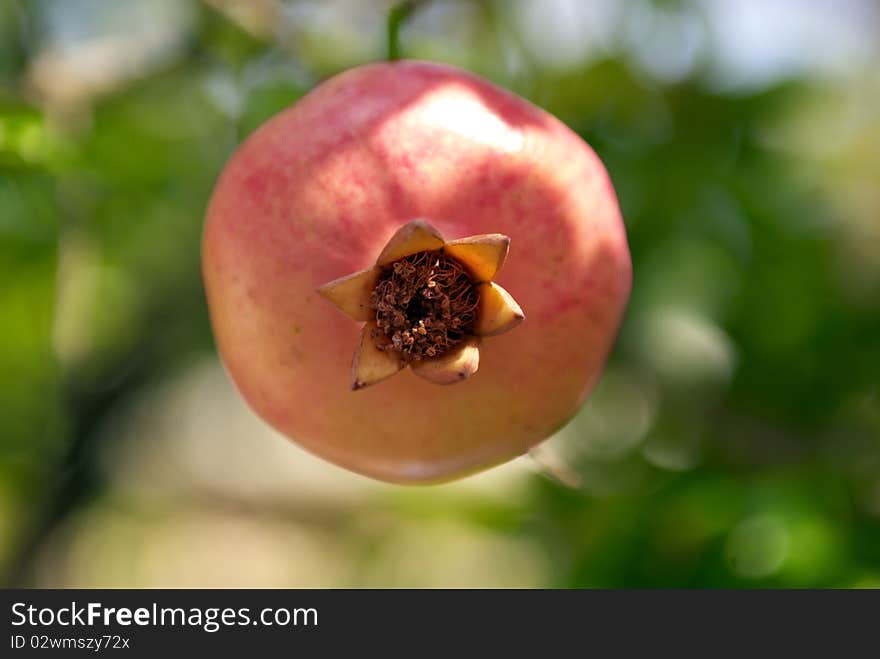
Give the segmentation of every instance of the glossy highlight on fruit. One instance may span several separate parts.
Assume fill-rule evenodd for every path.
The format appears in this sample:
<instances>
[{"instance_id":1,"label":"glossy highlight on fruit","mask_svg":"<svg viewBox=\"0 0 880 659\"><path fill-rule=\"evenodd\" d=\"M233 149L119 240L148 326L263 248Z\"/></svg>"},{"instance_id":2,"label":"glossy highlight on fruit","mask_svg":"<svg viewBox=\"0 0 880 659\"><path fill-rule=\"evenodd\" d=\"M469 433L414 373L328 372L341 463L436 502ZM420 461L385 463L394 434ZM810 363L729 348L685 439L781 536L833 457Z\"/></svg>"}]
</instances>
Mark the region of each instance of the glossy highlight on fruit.
<instances>
[{"instance_id":1,"label":"glossy highlight on fruit","mask_svg":"<svg viewBox=\"0 0 880 659\"><path fill-rule=\"evenodd\" d=\"M236 151L218 180L208 209L203 242L203 273L212 323L220 355L241 394L263 419L311 452L354 471L383 480L402 483L446 481L509 460L549 437L574 414L598 379L620 323L630 291L631 266L624 228L612 185L597 155L575 134L548 113L470 73L438 63L401 61L366 65L335 76L255 131ZM377 331L376 286L389 266L416 253L442 254L464 265L480 294L471 332L460 332L446 353L404 357L411 368L400 368L400 353L383 348L389 334ZM418 242L393 238L422 225L430 227ZM373 386L352 388L352 373Z\"/></svg>"}]
</instances>

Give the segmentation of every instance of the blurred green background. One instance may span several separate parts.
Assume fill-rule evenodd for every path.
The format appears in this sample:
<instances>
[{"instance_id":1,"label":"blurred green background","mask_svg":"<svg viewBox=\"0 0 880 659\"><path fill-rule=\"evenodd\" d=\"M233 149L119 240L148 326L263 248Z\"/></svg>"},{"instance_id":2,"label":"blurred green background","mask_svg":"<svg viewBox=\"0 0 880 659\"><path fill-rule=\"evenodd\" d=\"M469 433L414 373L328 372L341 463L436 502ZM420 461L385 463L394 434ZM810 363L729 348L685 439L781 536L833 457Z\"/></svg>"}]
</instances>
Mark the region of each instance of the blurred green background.
<instances>
[{"instance_id":1,"label":"blurred green background","mask_svg":"<svg viewBox=\"0 0 880 659\"><path fill-rule=\"evenodd\" d=\"M880 59L880 3L863 0L551 0L435 0L424 5L402 28L404 54L459 64L513 90L554 113L589 141L608 165L626 220L635 268L634 292L624 327L599 389L569 426L549 441L540 463L526 458L452 485L408 489L377 483L320 462L269 429L249 412L229 384L214 350L200 281L199 245L203 214L215 178L235 146L257 125L336 71L383 56L388 1L296 0L1 0L0 5L0 583L33 586L213 586L880 587Z\"/></svg>"}]
</instances>

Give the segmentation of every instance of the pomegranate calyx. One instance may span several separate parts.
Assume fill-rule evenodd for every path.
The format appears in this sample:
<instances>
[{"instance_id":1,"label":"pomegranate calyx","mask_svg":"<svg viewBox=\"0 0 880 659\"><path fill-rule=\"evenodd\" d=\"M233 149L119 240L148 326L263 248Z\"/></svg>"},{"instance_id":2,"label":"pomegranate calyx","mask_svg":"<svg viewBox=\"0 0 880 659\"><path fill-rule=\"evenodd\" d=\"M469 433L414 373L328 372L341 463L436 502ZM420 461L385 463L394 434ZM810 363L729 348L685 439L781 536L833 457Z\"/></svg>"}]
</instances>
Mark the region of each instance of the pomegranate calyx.
<instances>
[{"instance_id":1,"label":"pomegranate calyx","mask_svg":"<svg viewBox=\"0 0 880 659\"><path fill-rule=\"evenodd\" d=\"M445 241L440 232L425 220L415 219L399 228L381 251L374 267L333 280L318 288L318 292L355 321L366 321L352 364L352 389L357 390L385 379L408 366L423 379L436 384L451 384L465 380L477 372L480 356L480 337L494 336L512 329L524 319L523 311L510 294L492 280L507 258L510 239L502 234L486 234Z\"/></svg>"}]
</instances>

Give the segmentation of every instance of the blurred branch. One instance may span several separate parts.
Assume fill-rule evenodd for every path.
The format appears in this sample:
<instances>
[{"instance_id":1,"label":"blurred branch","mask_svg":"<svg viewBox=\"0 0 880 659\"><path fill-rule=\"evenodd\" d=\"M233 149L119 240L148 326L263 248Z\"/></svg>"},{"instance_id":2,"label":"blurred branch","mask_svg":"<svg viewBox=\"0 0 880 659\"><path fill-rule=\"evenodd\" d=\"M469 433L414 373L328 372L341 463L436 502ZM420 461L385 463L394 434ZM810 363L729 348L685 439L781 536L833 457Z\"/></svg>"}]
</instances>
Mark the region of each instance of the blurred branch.
<instances>
[{"instance_id":1,"label":"blurred branch","mask_svg":"<svg viewBox=\"0 0 880 659\"><path fill-rule=\"evenodd\" d=\"M389 12L387 22L387 59L390 61L395 61L400 59L400 54L399 35L402 25L420 6L425 4L427 0L405 0L393 6Z\"/></svg>"}]
</instances>

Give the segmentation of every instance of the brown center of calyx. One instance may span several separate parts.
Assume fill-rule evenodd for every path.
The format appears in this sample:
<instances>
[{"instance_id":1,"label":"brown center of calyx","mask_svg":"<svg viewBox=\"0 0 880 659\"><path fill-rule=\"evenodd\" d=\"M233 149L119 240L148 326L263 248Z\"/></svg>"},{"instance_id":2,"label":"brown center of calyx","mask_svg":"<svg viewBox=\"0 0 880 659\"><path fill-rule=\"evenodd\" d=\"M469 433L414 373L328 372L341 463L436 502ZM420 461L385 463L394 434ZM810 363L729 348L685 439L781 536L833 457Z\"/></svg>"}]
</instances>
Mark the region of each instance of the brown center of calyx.
<instances>
[{"instance_id":1,"label":"brown center of calyx","mask_svg":"<svg viewBox=\"0 0 880 659\"><path fill-rule=\"evenodd\" d=\"M371 308L375 310L378 329L374 331L377 348L384 350L393 350L400 353L404 362L411 362L442 355L473 333L479 300L478 290L465 268L459 262L440 251L424 251L400 259L386 266L380 275L370 298Z\"/></svg>"}]
</instances>

